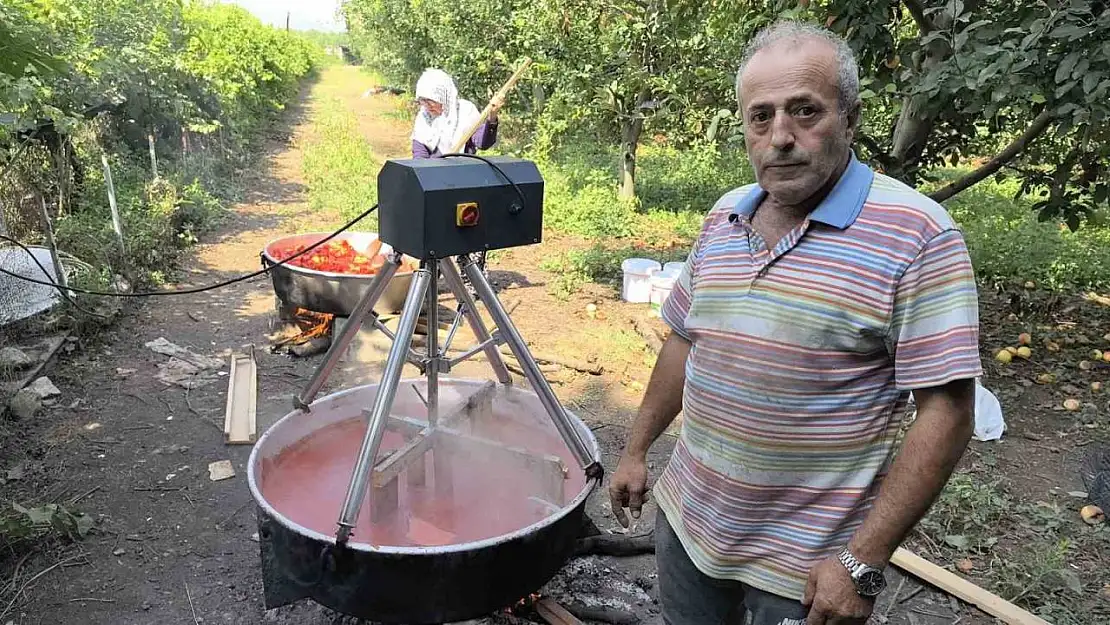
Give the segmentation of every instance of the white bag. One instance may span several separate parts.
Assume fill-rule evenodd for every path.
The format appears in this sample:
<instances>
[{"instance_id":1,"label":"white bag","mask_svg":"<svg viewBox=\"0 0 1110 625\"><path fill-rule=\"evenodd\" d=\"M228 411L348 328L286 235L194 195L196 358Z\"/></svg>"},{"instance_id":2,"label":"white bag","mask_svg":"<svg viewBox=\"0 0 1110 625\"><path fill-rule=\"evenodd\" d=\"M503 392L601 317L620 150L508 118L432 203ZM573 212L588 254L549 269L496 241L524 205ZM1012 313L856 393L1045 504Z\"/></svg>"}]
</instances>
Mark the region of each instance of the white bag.
<instances>
[{"instance_id":1,"label":"white bag","mask_svg":"<svg viewBox=\"0 0 1110 625\"><path fill-rule=\"evenodd\" d=\"M981 441L990 441L1000 439L1006 428L1000 403L994 394L981 385L977 378L975 393L975 414L974 439Z\"/></svg>"}]
</instances>

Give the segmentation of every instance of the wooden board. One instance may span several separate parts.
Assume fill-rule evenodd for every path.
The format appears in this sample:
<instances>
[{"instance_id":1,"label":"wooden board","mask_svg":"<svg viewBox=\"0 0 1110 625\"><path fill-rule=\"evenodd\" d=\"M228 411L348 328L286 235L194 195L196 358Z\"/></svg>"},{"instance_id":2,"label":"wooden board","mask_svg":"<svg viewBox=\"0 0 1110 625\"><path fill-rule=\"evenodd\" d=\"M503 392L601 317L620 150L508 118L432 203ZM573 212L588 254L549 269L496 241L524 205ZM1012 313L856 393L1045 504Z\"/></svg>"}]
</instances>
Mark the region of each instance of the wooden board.
<instances>
[{"instance_id":1,"label":"wooden board","mask_svg":"<svg viewBox=\"0 0 1110 625\"><path fill-rule=\"evenodd\" d=\"M890 562L904 571L921 579L1001 620L1008 625L1052 625L1046 621L986 590L932 563L904 548L898 548Z\"/></svg>"},{"instance_id":2,"label":"wooden board","mask_svg":"<svg viewBox=\"0 0 1110 625\"><path fill-rule=\"evenodd\" d=\"M535 607L540 616L551 625L583 625L581 621L574 616L561 605L553 599L549 598L543 598L536 602Z\"/></svg>"},{"instance_id":3,"label":"wooden board","mask_svg":"<svg viewBox=\"0 0 1110 625\"><path fill-rule=\"evenodd\" d=\"M227 444L253 444L256 438L257 388L257 368L253 351L249 354L232 354L225 417L224 431Z\"/></svg>"}]
</instances>

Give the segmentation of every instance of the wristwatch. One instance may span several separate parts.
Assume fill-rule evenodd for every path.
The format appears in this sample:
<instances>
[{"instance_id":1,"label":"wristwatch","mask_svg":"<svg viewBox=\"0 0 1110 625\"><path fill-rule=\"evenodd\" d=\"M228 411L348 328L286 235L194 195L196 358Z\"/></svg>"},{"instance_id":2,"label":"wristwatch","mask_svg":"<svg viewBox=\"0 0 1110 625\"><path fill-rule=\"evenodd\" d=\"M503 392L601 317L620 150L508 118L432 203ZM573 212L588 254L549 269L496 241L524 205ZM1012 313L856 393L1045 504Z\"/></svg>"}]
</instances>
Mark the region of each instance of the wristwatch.
<instances>
[{"instance_id":1,"label":"wristwatch","mask_svg":"<svg viewBox=\"0 0 1110 625\"><path fill-rule=\"evenodd\" d=\"M838 559L848 571L858 594L863 597L872 598L877 597L885 588L887 583L882 570L868 565L860 561L845 547L838 554Z\"/></svg>"}]
</instances>

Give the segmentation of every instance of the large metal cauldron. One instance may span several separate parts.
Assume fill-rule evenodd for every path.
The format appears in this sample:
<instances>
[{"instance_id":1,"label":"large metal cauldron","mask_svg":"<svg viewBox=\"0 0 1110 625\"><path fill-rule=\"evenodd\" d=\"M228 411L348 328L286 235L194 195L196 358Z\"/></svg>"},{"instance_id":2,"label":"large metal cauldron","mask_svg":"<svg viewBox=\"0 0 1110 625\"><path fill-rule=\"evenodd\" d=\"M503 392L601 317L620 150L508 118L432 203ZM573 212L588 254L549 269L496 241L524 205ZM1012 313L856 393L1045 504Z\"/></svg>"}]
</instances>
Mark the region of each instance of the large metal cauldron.
<instances>
[{"instance_id":1,"label":"large metal cauldron","mask_svg":"<svg viewBox=\"0 0 1110 625\"><path fill-rule=\"evenodd\" d=\"M330 234L319 232L285 236L269 242L263 249L261 256L263 266L272 268L270 273L276 295L283 305L289 308L303 308L317 312L348 316L369 287L374 275L342 274L315 270L290 264L276 265L284 250L289 250L301 245L312 245ZM398 313L402 308L413 273L402 269L396 273L375 307L375 311L380 314ZM377 233L365 232L344 232L332 240L347 240L356 250L363 251L378 238ZM380 253L388 253L392 248L384 243Z\"/></svg>"},{"instance_id":2,"label":"large metal cauldron","mask_svg":"<svg viewBox=\"0 0 1110 625\"><path fill-rule=\"evenodd\" d=\"M580 493L553 515L511 533L479 541L432 547L373 546L352 540L342 551L336 548L334 536L322 534L295 523L272 506L263 495L265 461L319 429L357 415L372 404L378 384L351 388L315 401L310 413L292 412L273 425L256 443L248 463L248 483L258 507L258 523L266 608L273 608L307 598L343 613L379 622L417 625L456 622L483 616L515 603L550 580L571 555L582 526L586 499L598 483L588 479ZM529 391L501 385L494 400L494 409L523 409L548 419L537 396ZM446 379L439 380L442 396L468 395L479 389L485 381ZM415 393L398 392L393 414L412 414L423 408ZM591 430L573 414L567 413L597 458L600 451ZM403 380L400 389L414 384L427 390L424 379Z\"/></svg>"}]
</instances>

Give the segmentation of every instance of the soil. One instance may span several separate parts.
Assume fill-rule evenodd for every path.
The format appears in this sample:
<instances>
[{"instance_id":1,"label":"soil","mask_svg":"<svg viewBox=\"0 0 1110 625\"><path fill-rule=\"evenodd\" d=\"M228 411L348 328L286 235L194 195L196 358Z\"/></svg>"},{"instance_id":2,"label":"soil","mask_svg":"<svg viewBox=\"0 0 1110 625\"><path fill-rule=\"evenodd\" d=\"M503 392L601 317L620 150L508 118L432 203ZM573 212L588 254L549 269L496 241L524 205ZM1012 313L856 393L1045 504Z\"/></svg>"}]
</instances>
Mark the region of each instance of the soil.
<instances>
[{"instance_id":1,"label":"soil","mask_svg":"<svg viewBox=\"0 0 1110 625\"><path fill-rule=\"evenodd\" d=\"M96 528L82 540L15 544L0 555L0 623L145 625L157 623L232 624L281 623L304 625L350 621L312 603L265 610L252 500L245 477L250 447L223 444L226 377L217 375L190 391L155 379L167 359L144 346L161 336L182 347L227 361L230 353L254 348L258 363L258 432L292 410L290 400L305 384L322 357L294 359L264 349L273 316L274 294L266 278L199 295L153 298L125 310L113 326L61 356L49 375L63 395L35 419L6 428L19 434L0 441L0 469L25 466L21 479L3 484L3 499L31 503L63 502L96 517ZM984 383L1000 395L1010 430L1000 443L973 443L963 463L966 470L1006 477L1011 491L1032 502L1054 497L1077 509L1064 493L1083 489L1077 473L1083 452L1107 440L1107 396L1088 393L1086 384L1099 379L1110 383L1109 364L1081 373L1068 361L1089 346L1068 345L1050 361L1040 358L1003 367L991 360L994 350L1016 342L1017 332L1032 330L1038 338L1083 335L1093 343L1110 330L1110 308L1072 296L1052 301L1033 291L984 291L982 304L984 359L990 363ZM535 352L603 368L600 376L559 367L548 373L562 402L589 424L600 441L605 467L612 472L655 358L632 323L653 323L642 306L622 304L610 288L593 286L562 300L546 288L554 276L538 268L542 259L583 244L572 237L551 237L541 245L499 253L489 273L514 321ZM287 133L277 132L267 140L262 165L247 172L247 195L216 234L197 246L184 266L180 287L210 283L258 268L258 251L271 239L323 218L308 207L301 164L305 143L312 141L310 119L321 92L339 98L359 116L359 128L379 156L403 156L408 148L405 116L397 113L401 99L385 94L363 97L371 81L351 67L330 68L302 101L288 110ZM548 587L549 594L569 603L635 586L619 600L648 624L662 622L652 601L655 575L651 555L629 558L588 558L569 565ZM892 587L875 612L891 623L990 623L988 617L929 588L911 595L921 584L892 571ZM330 387L377 379L384 350L379 333L364 333ZM587 510L602 531L620 531L602 492L593 495ZM673 447L674 427L654 448L649 462L656 478ZM1068 378L1052 387L1026 384L1044 367L1066 368ZM1065 382L1088 404L1079 414L1057 411ZM1096 552L1076 561L1085 575L1105 578L1107 568ZM237 473L232 479L210 481L207 466L228 459ZM468 362L452 375L489 377L484 363ZM650 529L655 509L650 503L632 533ZM914 548L938 561L947 555L913 542ZM590 302L600 305L596 318L585 311Z\"/></svg>"}]
</instances>

